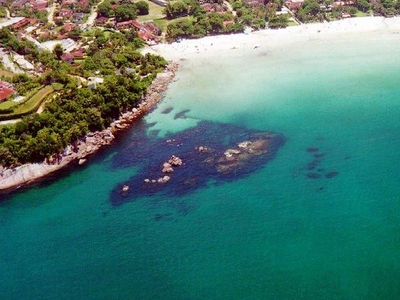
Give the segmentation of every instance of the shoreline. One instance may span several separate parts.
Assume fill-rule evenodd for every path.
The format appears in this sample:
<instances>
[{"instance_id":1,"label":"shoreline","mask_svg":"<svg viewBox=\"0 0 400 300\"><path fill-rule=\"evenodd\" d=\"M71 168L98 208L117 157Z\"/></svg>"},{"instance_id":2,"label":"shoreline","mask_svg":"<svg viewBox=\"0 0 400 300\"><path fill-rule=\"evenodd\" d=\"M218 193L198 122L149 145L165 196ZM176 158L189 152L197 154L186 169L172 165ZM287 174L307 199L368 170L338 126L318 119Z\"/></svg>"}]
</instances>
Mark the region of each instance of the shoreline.
<instances>
[{"instance_id":1,"label":"shoreline","mask_svg":"<svg viewBox=\"0 0 400 300\"><path fill-rule=\"evenodd\" d=\"M326 40L334 38L356 37L359 34L372 34L382 32L387 32L400 33L400 17L387 18L381 17L358 17L329 22L319 23L309 23L296 26L291 26L284 29L265 29L252 32L248 34L243 33L224 35L207 36L199 39L185 39L179 42L174 42L170 44L160 44L147 48L147 52L160 55L169 60L176 61L193 59L198 57L205 58L223 54L228 50L230 56L241 56L245 51L262 50L267 48L290 47L299 42L306 42L318 40Z\"/></svg>"},{"instance_id":2,"label":"shoreline","mask_svg":"<svg viewBox=\"0 0 400 300\"><path fill-rule=\"evenodd\" d=\"M123 131L130 127L135 120L137 120L154 108L163 97L163 93L167 90L170 82L172 82L179 67L178 63L171 61L167 66L164 71L158 74L149 87L138 107L122 114L119 119L113 122L105 129L101 131L88 133L77 145L78 150L74 152L70 150L71 146L68 147L64 154L56 158L47 159L41 163L33 163L25 164L15 168L2 168L0 165L0 194L5 194L26 186L34 184L48 177L52 174L73 165L84 165L88 157L94 154L104 147L112 144L115 139L115 134Z\"/></svg>"},{"instance_id":3,"label":"shoreline","mask_svg":"<svg viewBox=\"0 0 400 300\"><path fill-rule=\"evenodd\" d=\"M229 51L228 56L239 57L245 53L255 54L255 51L264 51L268 48L290 47L296 43L301 42L307 43L311 41L328 40L335 38L353 37L359 34L374 34L384 31L400 34L400 17L391 18L377 17L365 17L361 18L353 18L330 22L304 24L277 30L268 29L252 32L248 34L241 33L237 34L210 36L198 39L183 40L179 43L175 42L171 44L160 44L150 47L146 47L143 51L163 56L170 62L164 72L158 74L156 78L149 87L146 94L138 106L130 111L123 114L107 128L103 131L88 133L78 145L78 152L68 150L60 157L39 163L26 164L12 169L0 167L0 194L4 194L12 191L38 182L52 174L72 165L83 165L88 157L92 155L105 146L112 144L115 139L115 133L125 130L136 120L153 109L163 97L163 93L168 89L169 83L173 81L178 69L178 62L200 58L204 64L206 58L222 56Z\"/></svg>"}]
</instances>

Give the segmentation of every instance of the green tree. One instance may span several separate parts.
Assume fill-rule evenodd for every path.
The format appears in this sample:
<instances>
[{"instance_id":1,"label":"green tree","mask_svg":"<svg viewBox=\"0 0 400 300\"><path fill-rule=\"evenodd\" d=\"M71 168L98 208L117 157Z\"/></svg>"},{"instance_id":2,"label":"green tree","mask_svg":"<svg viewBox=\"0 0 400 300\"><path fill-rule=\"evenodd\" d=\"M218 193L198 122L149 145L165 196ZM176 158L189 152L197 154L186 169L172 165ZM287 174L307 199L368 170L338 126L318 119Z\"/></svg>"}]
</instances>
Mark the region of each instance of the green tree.
<instances>
[{"instance_id":1,"label":"green tree","mask_svg":"<svg viewBox=\"0 0 400 300\"><path fill-rule=\"evenodd\" d=\"M358 0L356 3L356 7L361 11L365 13L366 12L370 9L370 5L369 1L365 0Z\"/></svg>"},{"instance_id":2,"label":"green tree","mask_svg":"<svg viewBox=\"0 0 400 300\"><path fill-rule=\"evenodd\" d=\"M63 48L61 44L56 44L53 50L54 55L59 59L61 59L61 57L64 53L64 52Z\"/></svg>"},{"instance_id":3,"label":"green tree","mask_svg":"<svg viewBox=\"0 0 400 300\"><path fill-rule=\"evenodd\" d=\"M110 18L110 17L114 17L115 15L114 9L112 7L110 2L108 1L104 1L104 2L98 5L97 11L99 16Z\"/></svg>"},{"instance_id":4,"label":"green tree","mask_svg":"<svg viewBox=\"0 0 400 300\"><path fill-rule=\"evenodd\" d=\"M179 2L168 2L167 6L165 7L164 11L168 19L172 19L180 17L183 17L188 15L188 5L181 1L177 1Z\"/></svg>"},{"instance_id":5,"label":"green tree","mask_svg":"<svg viewBox=\"0 0 400 300\"><path fill-rule=\"evenodd\" d=\"M137 15L137 10L135 5L133 4L122 4L117 7L115 11L115 17L117 22L121 22L129 20L133 20L136 19Z\"/></svg>"},{"instance_id":6,"label":"green tree","mask_svg":"<svg viewBox=\"0 0 400 300\"><path fill-rule=\"evenodd\" d=\"M145 1L142 0L135 3L137 10L138 15L148 15L149 13L149 4Z\"/></svg>"}]
</instances>

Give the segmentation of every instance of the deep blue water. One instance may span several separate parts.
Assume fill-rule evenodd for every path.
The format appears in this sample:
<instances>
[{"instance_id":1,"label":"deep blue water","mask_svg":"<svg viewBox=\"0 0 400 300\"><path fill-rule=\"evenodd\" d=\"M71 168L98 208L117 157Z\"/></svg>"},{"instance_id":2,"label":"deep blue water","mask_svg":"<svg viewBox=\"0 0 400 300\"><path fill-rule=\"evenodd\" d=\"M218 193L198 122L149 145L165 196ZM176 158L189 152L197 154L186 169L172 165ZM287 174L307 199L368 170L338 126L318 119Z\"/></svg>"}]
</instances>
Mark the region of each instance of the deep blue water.
<instances>
[{"instance_id":1,"label":"deep blue water","mask_svg":"<svg viewBox=\"0 0 400 300\"><path fill-rule=\"evenodd\" d=\"M217 74L213 67L217 57L201 62L185 61L163 102L144 121L144 129L134 128L123 136L117 144L95 157L87 166L66 174L58 180L11 195L7 201L0 202L0 299L360 299L400 299L400 123L400 60L397 36L376 34L372 41L367 37L345 42L336 40L309 42L297 46L295 57L289 49L277 49L266 56L244 55L240 63L253 72L238 72L238 61L225 56ZM230 124L253 131L268 131L282 134L286 141L270 161L235 180L219 182L215 179L179 197L158 193L151 196L133 192L122 205L113 205L112 196L115 191L143 171L141 165L131 163L133 155L145 146L135 140L140 129L147 133L146 143L194 128L201 120ZM186 110L183 118L175 118L176 114ZM321 176L309 176L310 172Z\"/></svg>"}]
</instances>

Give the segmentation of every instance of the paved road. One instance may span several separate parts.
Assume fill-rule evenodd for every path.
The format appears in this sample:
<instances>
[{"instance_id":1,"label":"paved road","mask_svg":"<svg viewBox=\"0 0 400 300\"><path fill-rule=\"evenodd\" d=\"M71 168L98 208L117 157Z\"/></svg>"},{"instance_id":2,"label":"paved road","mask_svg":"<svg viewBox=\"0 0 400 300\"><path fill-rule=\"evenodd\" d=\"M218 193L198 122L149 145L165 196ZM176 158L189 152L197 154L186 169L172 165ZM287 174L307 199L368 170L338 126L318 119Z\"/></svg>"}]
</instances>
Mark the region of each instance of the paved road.
<instances>
[{"instance_id":1,"label":"paved road","mask_svg":"<svg viewBox=\"0 0 400 300\"><path fill-rule=\"evenodd\" d=\"M56 7L56 3L54 2L50 8L48 15L48 23L50 24L54 24L52 25L56 24L54 22L54 14Z\"/></svg>"}]
</instances>

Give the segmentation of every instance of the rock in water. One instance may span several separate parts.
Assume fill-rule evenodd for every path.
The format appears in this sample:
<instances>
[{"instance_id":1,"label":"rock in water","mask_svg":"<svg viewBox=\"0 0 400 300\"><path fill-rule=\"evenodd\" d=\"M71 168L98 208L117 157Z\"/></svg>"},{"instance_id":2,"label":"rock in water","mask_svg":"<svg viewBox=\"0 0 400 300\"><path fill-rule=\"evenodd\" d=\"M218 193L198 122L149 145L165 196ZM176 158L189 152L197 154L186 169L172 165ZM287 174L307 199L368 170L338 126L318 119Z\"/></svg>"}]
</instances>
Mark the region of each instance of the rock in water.
<instances>
[{"instance_id":1,"label":"rock in water","mask_svg":"<svg viewBox=\"0 0 400 300\"><path fill-rule=\"evenodd\" d=\"M165 173L172 173L174 170L171 165L171 164L166 162L166 163L163 164L163 167L162 172Z\"/></svg>"},{"instance_id":2,"label":"rock in water","mask_svg":"<svg viewBox=\"0 0 400 300\"><path fill-rule=\"evenodd\" d=\"M168 162L170 164L173 166L181 166L182 164L182 160L180 158L173 155L172 155Z\"/></svg>"},{"instance_id":3,"label":"rock in water","mask_svg":"<svg viewBox=\"0 0 400 300\"><path fill-rule=\"evenodd\" d=\"M309 179L317 179L321 178L321 174L312 172L310 173L308 173L307 176Z\"/></svg>"},{"instance_id":4,"label":"rock in water","mask_svg":"<svg viewBox=\"0 0 400 300\"><path fill-rule=\"evenodd\" d=\"M326 173L325 177L329 179L335 177L339 174L337 171L332 171L327 173Z\"/></svg>"},{"instance_id":5,"label":"rock in water","mask_svg":"<svg viewBox=\"0 0 400 300\"><path fill-rule=\"evenodd\" d=\"M309 153L314 152L318 152L319 150L319 148L317 147L311 146L313 147L308 147L307 150L307 152L311 152Z\"/></svg>"},{"instance_id":6,"label":"rock in water","mask_svg":"<svg viewBox=\"0 0 400 300\"><path fill-rule=\"evenodd\" d=\"M112 165L116 168L134 166L139 168L136 174L128 180L127 184L131 187L132 192L126 195L113 191L109 197L113 205L119 205L127 201L131 201L142 196L148 196L160 193L174 198L193 192L199 188L206 187L210 181L216 184L223 182L233 181L246 176L257 170L261 169L269 160L273 159L278 150L285 143L285 138L281 134L252 130L231 124L226 124L207 121L200 121L197 126L177 133L168 134L162 138L148 134L149 127L138 123L131 145L113 157ZM170 157L166 162L165 157Z\"/></svg>"}]
</instances>

